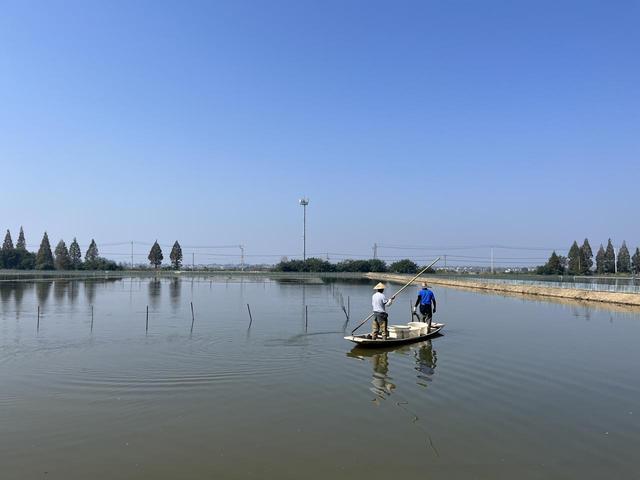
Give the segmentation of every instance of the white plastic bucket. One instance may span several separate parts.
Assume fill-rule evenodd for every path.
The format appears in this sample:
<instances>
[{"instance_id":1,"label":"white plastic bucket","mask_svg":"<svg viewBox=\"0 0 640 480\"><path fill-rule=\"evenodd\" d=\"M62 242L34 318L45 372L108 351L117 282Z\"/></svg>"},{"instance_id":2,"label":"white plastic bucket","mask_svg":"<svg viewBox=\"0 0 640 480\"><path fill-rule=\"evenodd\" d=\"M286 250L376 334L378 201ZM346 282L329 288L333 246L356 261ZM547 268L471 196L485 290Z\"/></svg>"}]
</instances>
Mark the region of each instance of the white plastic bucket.
<instances>
[{"instance_id":1,"label":"white plastic bucket","mask_svg":"<svg viewBox=\"0 0 640 480\"><path fill-rule=\"evenodd\" d=\"M409 326L401 325L393 325L389 327L389 334L390 338L395 338L399 339L410 338L410 330L411 330ZM392 337L392 331L394 336L396 337Z\"/></svg>"},{"instance_id":2,"label":"white plastic bucket","mask_svg":"<svg viewBox=\"0 0 640 480\"><path fill-rule=\"evenodd\" d=\"M424 335L427 333L428 325L427 323L421 322L409 322L408 325L411 328L412 336L419 336Z\"/></svg>"}]
</instances>

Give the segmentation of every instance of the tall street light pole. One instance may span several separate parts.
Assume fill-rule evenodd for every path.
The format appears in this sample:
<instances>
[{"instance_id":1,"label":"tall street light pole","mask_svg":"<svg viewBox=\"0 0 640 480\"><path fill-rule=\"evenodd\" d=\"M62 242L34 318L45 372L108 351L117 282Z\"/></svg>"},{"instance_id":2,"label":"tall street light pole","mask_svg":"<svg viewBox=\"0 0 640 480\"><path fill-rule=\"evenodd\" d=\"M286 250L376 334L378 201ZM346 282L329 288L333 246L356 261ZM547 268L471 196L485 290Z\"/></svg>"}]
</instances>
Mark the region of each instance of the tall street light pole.
<instances>
[{"instance_id":1,"label":"tall street light pole","mask_svg":"<svg viewBox=\"0 0 640 480\"><path fill-rule=\"evenodd\" d=\"M303 261L306 261L306 208L309 203L309 199L307 198L302 198L299 200L299 204L303 207Z\"/></svg>"}]
</instances>

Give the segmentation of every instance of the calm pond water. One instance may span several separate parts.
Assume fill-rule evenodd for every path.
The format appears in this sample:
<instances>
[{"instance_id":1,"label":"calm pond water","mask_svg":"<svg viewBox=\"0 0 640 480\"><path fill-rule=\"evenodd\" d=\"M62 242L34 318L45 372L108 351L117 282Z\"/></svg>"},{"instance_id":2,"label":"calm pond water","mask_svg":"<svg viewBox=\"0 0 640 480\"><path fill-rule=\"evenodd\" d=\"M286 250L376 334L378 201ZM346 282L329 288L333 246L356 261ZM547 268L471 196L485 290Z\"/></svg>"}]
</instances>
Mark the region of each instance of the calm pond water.
<instances>
[{"instance_id":1,"label":"calm pond water","mask_svg":"<svg viewBox=\"0 0 640 480\"><path fill-rule=\"evenodd\" d=\"M339 301L350 297L352 326L369 313L372 282L300 282L248 277L181 278L156 280L135 278L112 281L53 281L0 283L0 461L3 479L160 479L263 478L294 479L424 477L455 479L640 478L640 317L638 313L434 288L438 301L437 319L447 324L443 335L428 342L382 351L358 350L342 338L346 320ZM414 290L401 297L391 309L391 323L406 323ZM250 329L246 303L250 303L254 321ZM37 330L37 305L41 306L40 326ZM194 304L195 320L192 327L190 301ZM308 324L305 329L304 305L308 305ZM147 304L150 324L145 332Z\"/></svg>"}]
</instances>

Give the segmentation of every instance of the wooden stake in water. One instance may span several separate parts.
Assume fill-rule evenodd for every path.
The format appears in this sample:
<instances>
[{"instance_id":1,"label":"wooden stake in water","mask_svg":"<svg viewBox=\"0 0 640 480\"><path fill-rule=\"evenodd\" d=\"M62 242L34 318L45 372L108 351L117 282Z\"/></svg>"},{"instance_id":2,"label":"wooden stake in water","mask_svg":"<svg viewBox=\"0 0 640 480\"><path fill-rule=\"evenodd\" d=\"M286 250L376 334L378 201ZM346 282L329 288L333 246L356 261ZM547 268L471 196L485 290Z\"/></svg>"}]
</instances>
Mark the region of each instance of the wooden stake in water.
<instances>
[{"instance_id":1,"label":"wooden stake in water","mask_svg":"<svg viewBox=\"0 0 640 480\"><path fill-rule=\"evenodd\" d=\"M147 304L146 311L146 332L148 332L149 316L149 308Z\"/></svg>"},{"instance_id":2,"label":"wooden stake in water","mask_svg":"<svg viewBox=\"0 0 640 480\"><path fill-rule=\"evenodd\" d=\"M350 296L348 296L347 299L347 320L351 319L350 318Z\"/></svg>"},{"instance_id":3,"label":"wooden stake in water","mask_svg":"<svg viewBox=\"0 0 640 480\"><path fill-rule=\"evenodd\" d=\"M40 307L38 304L37 311L37 331L39 331L40 317Z\"/></svg>"},{"instance_id":4,"label":"wooden stake in water","mask_svg":"<svg viewBox=\"0 0 640 480\"><path fill-rule=\"evenodd\" d=\"M94 321L94 308L92 304L91 307L91 325L90 329L92 333Z\"/></svg>"},{"instance_id":5,"label":"wooden stake in water","mask_svg":"<svg viewBox=\"0 0 640 480\"><path fill-rule=\"evenodd\" d=\"M191 332L193 332L194 320L195 322L194 311L193 304L194 303L190 302L191 308L192 317Z\"/></svg>"},{"instance_id":6,"label":"wooden stake in water","mask_svg":"<svg viewBox=\"0 0 640 480\"><path fill-rule=\"evenodd\" d=\"M309 306L305 305L305 331L307 331L308 325L308 307Z\"/></svg>"},{"instance_id":7,"label":"wooden stake in water","mask_svg":"<svg viewBox=\"0 0 640 480\"><path fill-rule=\"evenodd\" d=\"M250 321L249 328L251 328L252 322L252 316L250 308L250 306L247 302L248 313L250 318Z\"/></svg>"}]
</instances>

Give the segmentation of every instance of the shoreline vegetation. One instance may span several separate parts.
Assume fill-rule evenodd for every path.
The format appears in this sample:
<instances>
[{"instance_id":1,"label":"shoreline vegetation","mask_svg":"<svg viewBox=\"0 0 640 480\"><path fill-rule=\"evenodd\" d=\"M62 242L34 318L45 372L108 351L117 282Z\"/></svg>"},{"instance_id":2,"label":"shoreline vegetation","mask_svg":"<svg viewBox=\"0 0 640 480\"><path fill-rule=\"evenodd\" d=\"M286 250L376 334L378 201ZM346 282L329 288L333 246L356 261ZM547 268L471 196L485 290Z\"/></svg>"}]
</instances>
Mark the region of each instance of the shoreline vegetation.
<instances>
[{"instance_id":1,"label":"shoreline vegetation","mask_svg":"<svg viewBox=\"0 0 640 480\"><path fill-rule=\"evenodd\" d=\"M608 239L606 250L601 242L595 257L595 267L592 250L587 237L580 247L575 240L571 246L566 257L558 255L554 250L546 263L536 268L536 274L547 275L590 275L594 273L599 275L606 274L629 273L640 274L640 248L636 247L632 257L624 240L617 253L610 238Z\"/></svg>"},{"instance_id":2,"label":"shoreline vegetation","mask_svg":"<svg viewBox=\"0 0 640 480\"><path fill-rule=\"evenodd\" d=\"M80 246L75 237L68 248L64 240L60 239L53 251L46 231L36 253L28 251L23 229L21 226L15 247L9 230L7 229L0 252L0 269L16 270L63 271L81 270L104 271L149 269L158 270L182 270L183 254L180 243L176 240L173 245L169 257L170 265L163 265L164 255L162 249L157 240L151 246L148 256L149 266L120 263L100 256L96 241L92 239L85 253L83 261ZM546 263L535 268L526 267L510 270L515 274L525 274L534 273L540 275L599 275L625 273L640 274L640 248L636 248L634 254L630 253L624 240L617 253L610 238L605 249L600 243L595 259L589 242L586 237L581 247L574 241L565 257L553 251ZM416 273L422 268L417 264L408 258L398 260L389 264L377 258L357 260L348 259L335 263L315 257L300 260L283 257L281 261L272 267L264 266L259 270L279 272L313 272L317 273L338 272L353 272L366 273L370 272L408 274ZM454 268L450 268L450 273L461 273ZM218 268L200 267L206 270L219 270ZM429 269L426 273L435 273L434 269ZM244 264L238 270L245 271ZM490 274L494 274L493 262Z\"/></svg>"},{"instance_id":3,"label":"shoreline vegetation","mask_svg":"<svg viewBox=\"0 0 640 480\"><path fill-rule=\"evenodd\" d=\"M44 271L56 270L60 271L73 270L121 270L122 266L111 260L99 256L98 246L93 238L85 253L85 257L83 262L80 247L75 237L68 249L63 239L59 241L53 252L51 246L47 232L43 235L37 254L28 250L23 229L21 226L17 242L14 246L11 234L7 229L0 253L0 268L9 270Z\"/></svg>"}]
</instances>

